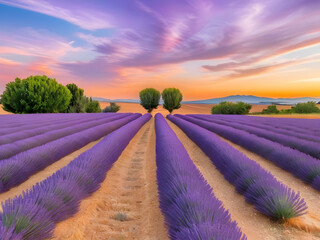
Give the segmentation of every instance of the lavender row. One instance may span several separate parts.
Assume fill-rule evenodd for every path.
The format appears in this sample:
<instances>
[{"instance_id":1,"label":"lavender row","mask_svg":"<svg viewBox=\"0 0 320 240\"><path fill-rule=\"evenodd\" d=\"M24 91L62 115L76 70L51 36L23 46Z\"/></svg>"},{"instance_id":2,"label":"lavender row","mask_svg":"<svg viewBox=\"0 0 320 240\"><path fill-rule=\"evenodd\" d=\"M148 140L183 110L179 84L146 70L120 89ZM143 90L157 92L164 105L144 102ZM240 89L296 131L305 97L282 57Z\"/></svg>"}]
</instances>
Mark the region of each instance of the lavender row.
<instances>
[{"instance_id":1,"label":"lavender row","mask_svg":"<svg viewBox=\"0 0 320 240\"><path fill-rule=\"evenodd\" d=\"M247 121L248 119L256 122L270 126L274 126L285 129L302 133L312 134L315 135L319 134L320 128L320 120L318 119L304 119L282 118L264 117L250 116L246 116L242 115L237 118ZM226 118L232 118L231 114L230 116L224 115L225 116L220 115L216 115L216 116Z\"/></svg>"},{"instance_id":2,"label":"lavender row","mask_svg":"<svg viewBox=\"0 0 320 240\"><path fill-rule=\"evenodd\" d=\"M140 114L133 114L122 119L107 123L70 135L21 153L3 161L0 161L0 193L4 192L15 186L16 186L27 180L29 177L65 156L79 149L87 144L100 138L108 134L142 115Z\"/></svg>"},{"instance_id":3,"label":"lavender row","mask_svg":"<svg viewBox=\"0 0 320 240\"><path fill-rule=\"evenodd\" d=\"M61 123L65 123L79 119L87 118L89 119L93 119L100 118L107 115L99 114L89 114L83 115L85 114L80 114L79 116L75 116L72 118L67 117L62 119L61 115L63 114L50 114L50 116L43 116L40 122L28 124L23 124L20 126L14 123L14 127L10 127L10 128L2 126L0 130L0 134L1 136L10 134L16 132L23 131L27 129L33 129L46 126L51 126L57 124L57 122ZM19 121L24 123L24 121L23 120ZM65 113L64 116L66 116Z\"/></svg>"},{"instance_id":4,"label":"lavender row","mask_svg":"<svg viewBox=\"0 0 320 240\"><path fill-rule=\"evenodd\" d=\"M209 157L218 170L224 175L225 179L235 186L237 192L244 195L246 201L253 204L258 211L273 219L279 220L288 219L305 214L307 209L306 204L299 194L280 182L269 172L264 169L257 163L250 159L221 139L215 134L197 125L183 119L184 118L188 119L193 118L181 116L177 117L170 115L167 117L182 129Z\"/></svg>"},{"instance_id":5,"label":"lavender row","mask_svg":"<svg viewBox=\"0 0 320 240\"><path fill-rule=\"evenodd\" d=\"M48 114L22 114L4 115L0 115L0 119L3 128L11 128L11 130L18 127L33 127L33 125L37 125L42 124L45 122L52 123L56 121L65 121L74 120L80 117L85 117L89 115L90 114L83 114L79 113L75 114L69 113L71 114L59 113L52 113ZM96 114L97 116L103 114L99 113L101 114ZM0 132L1 135L3 133L1 132Z\"/></svg>"},{"instance_id":6,"label":"lavender row","mask_svg":"<svg viewBox=\"0 0 320 240\"><path fill-rule=\"evenodd\" d=\"M285 135L300 138L302 139L320 143L320 137L318 136L312 135L314 134L303 132L305 133L294 131L296 130L289 130L278 126L272 125L268 125L257 122L255 119L247 118L249 119L244 120L240 117L235 115L232 116L234 117L227 116L229 117L223 117L219 116L219 117L214 116L210 116L210 119L214 119L221 120L229 122L235 122L246 125L259 128L260 129L268 130L269 131L274 132ZM195 116L200 118L206 116L208 117L208 115L201 115L195 114L197 115L186 115L189 116Z\"/></svg>"},{"instance_id":7,"label":"lavender row","mask_svg":"<svg viewBox=\"0 0 320 240\"><path fill-rule=\"evenodd\" d=\"M320 191L320 186L319 182L320 174L320 161L308 155L296 150L257 136L244 131L235 129L230 127L217 124L186 116L179 116L179 117L189 121L215 133L269 160L281 168L292 173L294 175L306 183L311 184L316 189Z\"/></svg>"},{"instance_id":8,"label":"lavender row","mask_svg":"<svg viewBox=\"0 0 320 240\"><path fill-rule=\"evenodd\" d=\"M124 115L114 115L113 117L100 119L90 122L67 127L62 129L54 130L28 138L22 139L12 143L0 145L0 159L6 159L15 155L19 153L33 148L47 143L60 138L74 133L106 123L119 119L124 117Z\"/></svg>"},{"instance_id":9,"label":"lavender row","mask_svg":"<svg viewBox=\"0 0 320 240\"><path fill-rule=\"evenodd\" d=\"M84 123L87 123L99 120L106 119L114 115L99 115L99 117L91 118L93 117L85 116L81 117L75 120L73 120L61 123L60 121L54 124L50 124L36 128L28 129L26 129L22 131L13 132L13 133L2 136L0 136L0 145L7 144L23 139L24 139L38 135L55 130L62 129L68 127L73 126ZM128 114L124 115L122 116L127 116Z\"/></svg>"},{"instance_id":10,"label":"lavender row","mask_svg":"<svg viewBox=\"0 0 320 240\"><path fill-rule=\"evenodd\" d=\"M253 134L281 144L298 150L316 158L320 159L320 152L319 143L314 142L291 136L287 135L284 135L273 132L271 132L267 130L249 126L234 122L229 122L221 120L218 120L209 116L199 116L195 115L193 117L212 122L232 127L236 129L240 129Z\"/></svg>"},{"instance_id":11,"label":"lavender row","mask_svg":"<svg viewBox=\"0 0 320 240\"><path fill-rule=\"evenodd\" d=\"M35 185L32 189L13 199L8 200L2 204L3 211L0 215L0 239L8 239L39 240L52 238L55 224L75 214L79 208L80 201L90 195L98 189L105 178L107 172L118 158L127 145L141 127L152 117L148 114L141 117L131 122L110 134L93 147L76 158L65 167L61 169L45 180Z\"/></svg>"},{"instance_id":12,"label":"lavender row","mask_svg":"<svg viewBox=\"0 0 320 240\"><path fill-rule=\"evenodd\" d=\"M157 178L160 202L160 207L165 216L166 223L169 228L169 232L171 239L182 239L186 240L201 239L238 239L246 239L245 235L243 235L236 222L232 221L229 212L224 209L221 201L214 196L211 188L193 163L185 149L162 115L158 113L155 117L156 141L156 150Z\"/></svg>"},{"instance_id":13,"label":"lavender row","mask_svg":"<svg viewBox=\"0 0 320 240\"><path fill-rule=\"evenodd\" d=\"M276 118L260 119L263 117L252 116L255 118L259 121L265 122L268 123L275 123L279 124L292 126L300 128L304 130L304 129L313 130L319 130L320 128L320 119L308 119L290 118Z\"/></svg>"}]
</instances>

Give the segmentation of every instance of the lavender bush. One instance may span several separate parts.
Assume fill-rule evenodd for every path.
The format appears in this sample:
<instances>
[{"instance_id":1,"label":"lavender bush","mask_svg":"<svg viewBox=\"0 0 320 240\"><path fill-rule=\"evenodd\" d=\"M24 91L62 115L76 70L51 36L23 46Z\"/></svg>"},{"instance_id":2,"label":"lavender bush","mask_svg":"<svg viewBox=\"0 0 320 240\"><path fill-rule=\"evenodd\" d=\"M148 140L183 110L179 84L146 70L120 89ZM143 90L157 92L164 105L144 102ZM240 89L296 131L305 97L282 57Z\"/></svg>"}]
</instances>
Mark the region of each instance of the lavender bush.
<instances>
[{"instance_id":1,"label":"lavender bush","mask_svg":"<svg viewBox=\"0 0 320 240\"><path fill-rule=\"evenodd\" d=\"M120 128L108 135L101 141L93 147L80 155L72 161L65 167L61 169L47 179L36 185L29 191L25 192L20 196L8 200L2 204L3 211L0 215L0 239L29 239L35 240L48 239L52 237L55 224L71 216L77 212L79 208L80 201L99 188L101 183L105 178L107 172L139 129L151 118L151 114L146 114ZM85 171L86 175L82 176Z\"/></svg>"},{"instance_id":2,"label":"lavender bush","mask_svg":"<svg viewBox=\"0 0 320 240\"><path fill-rule=\"evenodd\" d=\"M273 219L281 220L299 216L305 214L307 209L306 204L300 196L288 187L276 180L272 174L264 169L256 162L248 158L243 154L232 147L227 143L211 132L203 128L185 120L182 117L194 119L194 118L182 116L178 117L168 115L167 117L184 131L210 158L213 163L229 182L234 185L237 191L245 196L246 201L254 204L256 209L262 213Z\"/></svg>"},{"instance_id":3,"label":"lavender bush","mask_svg":"<svg viewBox=\"0 0 320 240\"><path fill-rule=\"evenodd\" d=\"M142 115L140 114L130 114L129 116L82 131L59 139L21 153L14 156L8 159L0 161L0 193L6 191L15 186L16 186L25 181L32 175L65 156L93 141L97 140L102 137L121 127L131 121Z\"/></svg>"},{"instance_id":4,"label":"lavender bush","mask_svg":"<svg viewBox=\"0 0 320 240\"><path fill-rule=\"evenodd\" d=\"M23 131L27 129L32 129L48 125L56 124L57 122L64 123L69 121L76 120L79 118L93 118L98 117L104 115L102 113L98 114L90 114L84 113L86 114L78 113L75 114L71 113L66 114L64 113L54 113L50 114L26 114L18 115L20 114L8 115L0 115L0 121L1 123L0 136L8 134L18 131Z\"/></svg>"},{"instance_id":5,"label":"lavender bush","mask_svg":"<svg viewBox=\"0 0 320 240\"><path fill-rule=\"evenodd\" d=\"M61 129L55 130L24 139L22 139L12 143L0 145L0 160L8 158L17 154L52 141L71 134L100 125L119 119L124 117L126 115L115 115L108 118L99 119L94 121L76 125L72 125L68 127Z\"/></svg>"},{"instance_id":6,"label":"lavender bush","mask_svg":"<svg viewBox=\"0 0 320 240\"><path fill-rule=\"evenodd\" d=\"M293 149L249 133L242 130L238 130L230 127L217 124L186 116L179 116L179 117L189 121L198 125L217 134L269 160L281 168L292 173L292 174L309 184L313 183L316 177L320 175L320 164L319 160L299 151Z\"/></svg>"},{"instance_id":7,"label":"lavender bush","mask_svg":"<svg viewBox=\"0 0 320 240\"><path fill-rule=\"evenodd\" d=\"M248 116L238 116L240 120L245 120L245 121L249 120L270 126L275 126L279 128L283 128L292 131L296 131L301 133L305 133L312 134L318 136L320 132L320 120L318 119L305 119L283 118L266 117ZM232 119L232 116L228 115L220 116L222 115L216 115L216 117L222 118L220 117Z\"/></svg>"},{"instance_id":8,"label":"lavender bush","mask_svg":"<svg viewBox=\"0 0 320 240\"><path fill-rule=\"evenodd\" d=\"M236 129L240 129L253 134L281 144L298 150L314 157L320 159L320 152L319 143L307 140L292 136L280 134L275 132L271 132L267 130L238 123L234 122L229 122L217 119L210 117L193 115L193 117L223 125L229 126Z\"/></svg>"},{"instance_id":9,"label":"lavender bush","mask_svg":"<svg viewBox=\"0 0 320 240\"><path fill-rule=\"evenodd\" d=\"M192 161L184 148L182 144L166 122L162 115L158 113L155 117L156 139L157 178L161 209L165 216L166 223L169 228L169 232L171 239L231 239L246 239L235 222L231 220L229 212L224 209L221 202L213 195L212 190Z\"/></svg>"},{"instance_id":10,"label":"lavender bush","mask_svg":"<svg viewBox=\"0 0 320 240\"><path fill-rule=\"evenodd\" d=\"M267 125L261 123L255 119L248 118L244 120L241 117L233 115L235 117L225 116L211 116L207 119L214 119L221 120L229 122L235 122L246 125L258 128L267 130L271 132L279 133L285 135L292 136L306 140L307 140L320 143L320 137L318 136L313 135L309 133L304 133L297 131L294 129L289 130L284 127L281 127L277 125L271 124ZM194 116L201 119L206 119L203 117L209 117L209 116L209 115L188 114L187 116Z\"/></svg>"},{"instance_id":11,"label":"lavender bush","mask_svg":"<svg viewBox=\"0 0 320 240\"><path fill-rule=\"evenodd\" d=\"M19 140L35 136L41 134L46 133L51 131L77 125L80 124L87 123L108 118L113 115L106 116L93 114L87 115L87 116L83 115L78 117L77 119L73 119L68 121L64 121L62 122L58 120L54 123L48 123L44 118L42 125L38 127L28 128L23 129L25 130L17 131L13 131L12 133L0 136L0 145L11 143Z\"/></svg>"}]
</instances>

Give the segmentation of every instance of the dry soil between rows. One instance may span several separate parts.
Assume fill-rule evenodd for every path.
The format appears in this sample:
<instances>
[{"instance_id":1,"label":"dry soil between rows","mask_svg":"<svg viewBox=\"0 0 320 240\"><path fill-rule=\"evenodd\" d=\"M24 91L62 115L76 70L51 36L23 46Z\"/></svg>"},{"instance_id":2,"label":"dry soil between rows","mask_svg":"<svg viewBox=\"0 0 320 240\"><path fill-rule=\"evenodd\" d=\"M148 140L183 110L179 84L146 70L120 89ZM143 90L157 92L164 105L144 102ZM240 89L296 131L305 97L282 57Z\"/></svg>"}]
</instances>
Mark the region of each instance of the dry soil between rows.
<instances>
[{"instance_id":1,"label":"dry soil between rows","mask_svg":"<svg viewBox=\"0 0 320 240\"><path fill-rule=\"evenodd\" d=\"M155 147L155 142L154 119L152 119L144 125L132 140L107 174L106 180L102 183L101 188L90 197L81 202L80 211L73 217L58 224L55 231L55 239L72 239L76 240L87 239L108 239L112 240L133 239L156 239L163 240L168 239L168 234L164 223L164 219L159 208L156 178ZM117 215L121 213L126 218L122 221Z\"/></svg>"},{"instance_id":2,"label":"dry soil between rows","mask_svg":"<svg viewBox=\"0 0 320 240\"><path fill-rule=\"evenodd\" d=\"M174 124L168 120L167 121L170 126L175 132L178 137L183 144L191 158L209 184L213 189L215 196L223 202L225 209L228 209L233 220L236 220L243 233L245 233L249 240L255 240L259 239L270 240L282 240L286 239L307 240L319 239L317 235L306 232L271 220L254 209L254 206L245 202L244 197L236 192L234 187L228 181L224 179L223 175L218 171L203 151L191 140L188 137L183 131ZM317 195L311 190L309 195L314 196L309 198L310 202L309 204L314 202L318 195ZM288 174L281 170L277 175L278 178L281 174L286 175ZM290 179L297 185L299 185L299 180L295 179ZM279 177L280 181L285 177ZM245 155L250 153L244 151ZM307 197L308 194L304 195Z\"/></svg>"}]
</instances>

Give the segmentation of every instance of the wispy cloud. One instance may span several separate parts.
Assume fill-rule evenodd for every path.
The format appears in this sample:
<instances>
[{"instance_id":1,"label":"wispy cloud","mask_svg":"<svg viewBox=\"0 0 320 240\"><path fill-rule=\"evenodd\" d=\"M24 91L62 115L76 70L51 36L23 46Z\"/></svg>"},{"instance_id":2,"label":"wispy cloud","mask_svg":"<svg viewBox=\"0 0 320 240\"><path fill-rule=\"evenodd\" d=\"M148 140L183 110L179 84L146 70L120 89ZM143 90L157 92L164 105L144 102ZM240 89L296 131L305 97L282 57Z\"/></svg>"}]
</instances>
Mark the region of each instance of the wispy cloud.
<instances>
[{"instance_id":1,"label":"wispy cloud","mask_svg":"<svg viewBox=\"0 0 320 240\"><path fill-rule=\"evenodd\" d=\"M0 3L33 11L37 12L58 18L62 19L79 26L85 29L91 30L102 29L112 27L108 20L108 15L101 10L88 7L84 7L80 1L69 0L67 1L60 1L46 0L42 1L32 0L0 0Z\"/></svg>"},{"instance_id":2,"label":"wispy cloud","mask_svg":"<svg viewBox=\"0 0 320 240\"><path fill-rule=\"evenodd\" d=\"M25 26L14 30L17 34L0 31L0 58L12 61L7 55L26 55L35 57L31 63L20 61L26 65L34 64L27 69L51 72L70 77L75 76L82 81L96 83L106 81L109 85L133 79L135 75L124 77L123 72L143 72L139 76L139 80L146 84L160 79L155 77L164 66L170 69L180 69L183 64L201 61L206 63L197 66L196 82L200 84L213 78L212 82L229 81L233 79L244 79L280 70L286 67L301 64L302 58L285 58L282 62L275 58L290 52L320 43L320 1L316 0L264 1L240 0L183 0L179 1L165 0L148 1L144 0L110 0L106 1L96 0L86 1L70 0L66 1L44 0L0 0L0 3L44 14L64 20L80 27L66 39L64 35L58 36L45 29L34 29ZM177 81L182 73L174 70L172 74L161 74L163 78L167 77L166 81ZM112 34L106 30L111 28ZM1 72L0 79L4 79ZM19 16L24 21L29 21Z\"/></svg>"}]
</instances>

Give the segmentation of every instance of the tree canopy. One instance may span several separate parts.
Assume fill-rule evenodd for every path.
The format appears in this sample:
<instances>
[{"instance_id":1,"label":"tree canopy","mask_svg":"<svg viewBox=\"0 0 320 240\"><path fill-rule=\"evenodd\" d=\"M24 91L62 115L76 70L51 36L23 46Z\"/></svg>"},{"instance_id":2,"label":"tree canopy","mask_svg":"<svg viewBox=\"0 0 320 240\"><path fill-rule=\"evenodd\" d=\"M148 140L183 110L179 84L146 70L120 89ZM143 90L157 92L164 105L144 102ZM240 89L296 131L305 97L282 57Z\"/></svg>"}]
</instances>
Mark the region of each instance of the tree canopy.
<instances>
[{"instance_id":1,"label":"tree canopy","mask_svg":"<svg viewBox=\"0 0 320 240\"><path fill-rule=\"evenodd\" d=\"M88 104L89 100L85 95L84 97L84 90L78 87L76 84L72 83L71 84L67 84L66 86L69 90L71 92L72 96L70 103L68 107L68 112L71 113L82 113L86 112L86 105Z\"/></svg>"},{"instance_id":2,"label":"tree canopy","mask_svg":"<svg viewBox=\"0 0 320 240\"><path fill-rule=\"evenodd\" d=\"M153 88L147 88L141 91L140 91L139 95L140 99L140 103L149 113L153 111L152 110L157 108L159 104L160 98L160 92Z\"/></svg>"},{"instance_id":3,"label":"tree canopy","mask_svg":"<svg viewBox=\"0 0 320 240\"><path fill-rule=\"evenodd\" d=\"M169 111L170 113L171 114L174 109L179 109L181 106L181 102L183 97L179 89L175 88L167 88L163 90L162 94L162 98L164 102L163 107Z\"/></svg>"},{"instance_id":4,"label":"tree canopy","mask_svg":"<svg viewBox=\"0 0 320 240\"><path fill-rule=\"evenodd\" d=\"M25 79L16 78L14 82L11 82L6 85L6 88L1 97L3 108L6 111L14 113L51 113L66 112L71 100L72 96L68 88L59 83L54 79L49 78L46 76L31 76Z\"/></svg>"},{"instance_id":5,"label":"tree canopy","mask_svg":"<svg viewBox=\"0 0 320 240\"><path fill-rule=\"evenodd\" d=\"M97 113L101 112L101 109L98 101L94 100L93 101L91 97L89 100L89 101L86 106L86 112L89 113Z\"/></svg>"},{"instance_id":6,"label":"tree canopy","mask_svg":"<svg viewBox=\"0 0 320 240\"><path fill-rule=\"evenodd\" d=\"M232 103L234 102L222 102L217 105L212 107L211 112L213 114L237 114L239 115L244 114L248 114L252 106L252 105L242 102Z\"/></svg>"}]
</instances>

